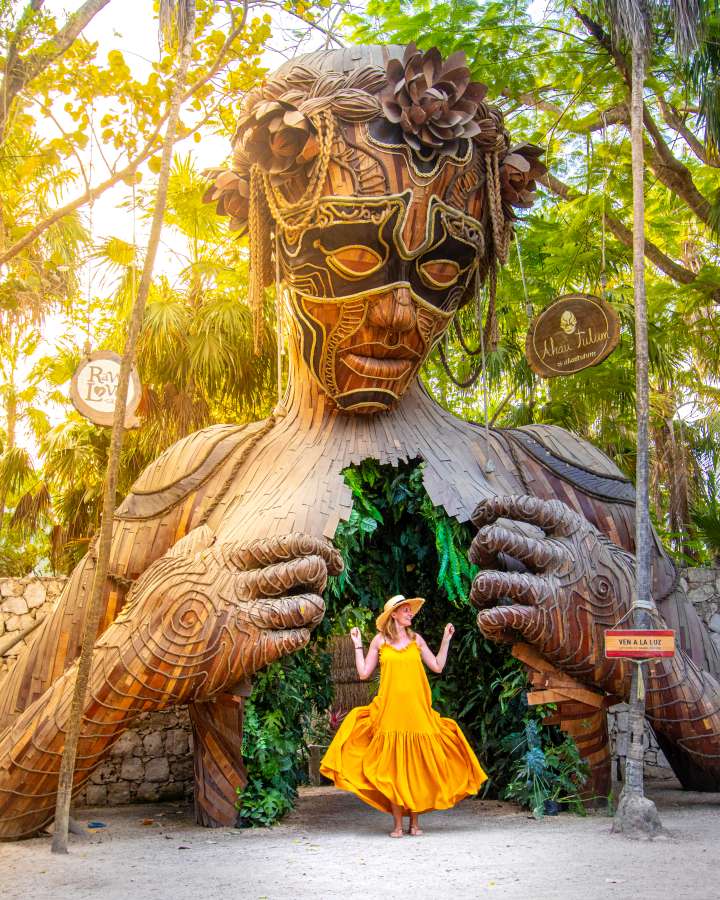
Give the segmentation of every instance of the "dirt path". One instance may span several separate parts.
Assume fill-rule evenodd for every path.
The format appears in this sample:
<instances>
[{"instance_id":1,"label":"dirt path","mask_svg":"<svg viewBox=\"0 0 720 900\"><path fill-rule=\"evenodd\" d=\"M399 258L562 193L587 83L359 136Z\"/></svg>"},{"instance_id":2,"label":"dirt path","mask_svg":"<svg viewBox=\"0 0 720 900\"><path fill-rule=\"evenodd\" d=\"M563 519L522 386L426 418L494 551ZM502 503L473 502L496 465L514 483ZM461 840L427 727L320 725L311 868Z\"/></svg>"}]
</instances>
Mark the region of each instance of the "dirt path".
<instances>
[{"instance_id":1,"label":"dirt path","mask_svg":"<svg viewBox=\"0 0 720 900\"><path fill-rule=\"evenodd\" d=\"M390 819L333 788L304 788L296 811L277 827L265 830L207 830L194 826L188 808L170 804L83 811L79 819L84 823L98 819L108 824L83 844L75 839L68 857L53 857L48 836L0 847L0 896L9 900L85 900L191 900L333 898L493 898L508 900L594 900L613 898L640 900L715 900L719 896L717 860L720 794L698 795L664 787L652 791L671 837L648 844L628 842L610 834L610 819L597 815L582 818L566 814L536 822L512 806L488 801L466 801L452 811L434 813L424 818L425 837L392 840L386 837Z\"/></svg>"}]
</instances>

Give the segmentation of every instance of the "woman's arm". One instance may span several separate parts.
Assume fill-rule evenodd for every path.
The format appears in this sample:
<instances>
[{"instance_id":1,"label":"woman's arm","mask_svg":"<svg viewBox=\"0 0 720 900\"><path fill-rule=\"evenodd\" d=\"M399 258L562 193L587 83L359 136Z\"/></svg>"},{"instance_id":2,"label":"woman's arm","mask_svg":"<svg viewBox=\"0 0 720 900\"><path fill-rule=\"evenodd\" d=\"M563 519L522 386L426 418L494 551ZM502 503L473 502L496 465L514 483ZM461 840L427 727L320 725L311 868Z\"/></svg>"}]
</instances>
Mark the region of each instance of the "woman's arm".
<instances>
[{"instance_id":1,"label":"woman's arm","mask_svg":"<svg viewBox=\"0 0 720 900\"><path fill-rule=\"evenodd\" d=\"M432 653L424 639L418 633L415 637L421 652L421 657L425 665L432 671L438 674L442 672L446 664L450 641L454 633L454 626L450 623L446 625L440 647L437 656Z\"/></svg>"},{"instance_id":2,"label":"woman's arm","mask_svg":"<svg viewBox=\"0 0 720 900\"><path fill-rule=\"evenodd\" d=\"M349 632L355 646L354 654L355 658L356 669L361 680L366 680L372 675L376 668L379 656L379 648L382 642L382 637L379 633L374 637L371 643L366 658L364 655L362 645L362 638L358 628L354 628Z\"/></svg>"}]
</instances>

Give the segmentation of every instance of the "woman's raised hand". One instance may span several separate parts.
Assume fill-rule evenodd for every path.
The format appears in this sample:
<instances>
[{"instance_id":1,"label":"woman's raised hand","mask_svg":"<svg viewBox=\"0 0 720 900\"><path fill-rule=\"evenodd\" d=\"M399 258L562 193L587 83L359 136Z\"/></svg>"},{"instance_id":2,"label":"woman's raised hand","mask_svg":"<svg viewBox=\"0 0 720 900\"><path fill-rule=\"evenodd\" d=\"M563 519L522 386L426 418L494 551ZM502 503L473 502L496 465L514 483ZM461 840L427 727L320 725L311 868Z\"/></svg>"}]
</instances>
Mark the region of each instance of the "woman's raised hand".
<instances>
[{"instance_id":1,"label":"woman's raised hand","mask_svg":"<svg viewBox=\"0 0 720 900\"><path fill-rule=\"evenodd\" d=\"M350 631L350 636L353 642L356 647L362 646L362 636L360 631L358 627L353 627Z\"/></svg>"},{"instance_id":2,"label":"woman's raised hand","mask_svg":"<svg viewBox=\"0 0 720 900\"><path fill-rule=\"evenodd\" d=\"M453 636L455 632L454 624L449 623L445 626L443 640L449 641Z\"/></svg>"}]
</instances>

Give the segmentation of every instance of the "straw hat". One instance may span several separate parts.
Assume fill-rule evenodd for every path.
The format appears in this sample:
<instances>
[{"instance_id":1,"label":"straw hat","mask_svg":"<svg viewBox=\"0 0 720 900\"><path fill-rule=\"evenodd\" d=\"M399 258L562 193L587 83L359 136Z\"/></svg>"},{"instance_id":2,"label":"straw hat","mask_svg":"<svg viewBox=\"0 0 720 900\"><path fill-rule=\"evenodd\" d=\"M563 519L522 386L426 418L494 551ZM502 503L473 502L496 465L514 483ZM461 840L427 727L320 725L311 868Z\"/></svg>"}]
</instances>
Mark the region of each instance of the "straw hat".
<instances>
[{"instance_id":1,"label":"straw hat","mask_svg":"<svg viewBox=\"0 0 720 900\"><path fill-rule=\"evenodd\" d=\"M382 613L376 619L376 627L381 632L394 610L405 604L409 604L416 615L425 602L424 598L417 597L413 598L406 598L402 595L395 595L386 602Z\"/></svg>"}]
</instances>

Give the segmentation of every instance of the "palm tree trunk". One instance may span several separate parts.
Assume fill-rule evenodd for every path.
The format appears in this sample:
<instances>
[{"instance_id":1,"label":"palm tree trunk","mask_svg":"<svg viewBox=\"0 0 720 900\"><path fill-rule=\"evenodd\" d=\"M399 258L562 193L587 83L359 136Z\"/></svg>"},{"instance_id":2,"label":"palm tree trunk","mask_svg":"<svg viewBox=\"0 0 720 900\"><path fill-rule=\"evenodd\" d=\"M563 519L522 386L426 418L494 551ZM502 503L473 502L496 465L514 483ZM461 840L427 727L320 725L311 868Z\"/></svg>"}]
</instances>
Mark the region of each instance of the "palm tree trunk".
<instances>
[{"instance_id":1,"label":"palm tree trunk","mask_svg":"<svg viewBox=\"0 0 720 900\"><path fill-rule=\"evenodd\" d=\"M85 619L81 648L59 777L52 850L56 853L67 853L69 818L76 753L94 646L100 619L111 546L120 454L123 438L127 396L130 375L149 290L163 223L173 150L181 103L191 58L195 28L195 0L180 0L184 17L184 31L179 37L180 52L164 143L152 224L144 266L138 291L133 307L120 371L103 499L102 517L91 596Z\"/></svg>"},{"instance_id":2,"label":"palm tree trunk","mask_svg":"<svg viewBox=\"0 0 720 900\"><path fill-rule=\"evenodd\" d=\"M648 628L654 606L650 591L651 535L649 508L649 392L647 310L644 271L644 198L643 102L645 53L638 40L634 40L632 52L631 125L633 202L633 266L635 325L637 440L636 487L636 593L633 606L633 628ZM662 828L654 803L644 796L643 773L644 756L645 696L643 685L643 663L634 666L629 706L629 743L625 769L624 785L612 830L616 833L653 835L659 833Z\"/></svg>"},{"instance_id":3,"label":"palm tree trunk","mask_svg":"<svg viewBox=\"0 0 720 900\"><path fill-rule=\"evenodd\" d=\"M14 448L16 443L17 413L17 392L15 382L15 366L13 365L11 372L11 376L8 388L6 392L6 441L4 451L6 452ZM0 531L2 531L8 492L8 486L4 482L0 488Z\"/></svg>"}]
</instances>

